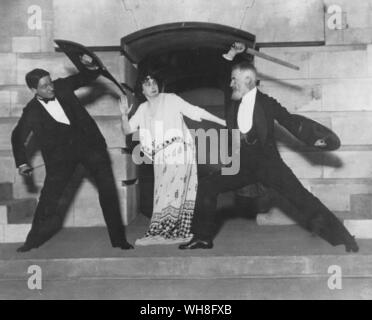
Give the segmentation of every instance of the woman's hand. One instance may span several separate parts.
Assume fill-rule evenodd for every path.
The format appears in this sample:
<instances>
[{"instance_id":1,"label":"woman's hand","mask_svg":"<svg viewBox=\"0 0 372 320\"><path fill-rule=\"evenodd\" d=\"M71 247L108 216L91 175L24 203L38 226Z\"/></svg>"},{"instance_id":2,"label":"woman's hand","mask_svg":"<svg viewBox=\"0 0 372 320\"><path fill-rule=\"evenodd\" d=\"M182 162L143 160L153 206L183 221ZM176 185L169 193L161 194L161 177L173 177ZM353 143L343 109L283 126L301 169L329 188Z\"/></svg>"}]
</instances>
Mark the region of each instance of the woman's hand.
<instances>
[{"instance_id":1,"label":"woman's hand","mask_svg":"<svg viewBox=\"0 0 372 320\"><path fill-rule=\"evenodd\" d=\"M128 116L133 106L133 103L129 108L128 105L128 100L123 96L122 95L119 99L119 108L122 115L123 116Z\"/></svg>"},{"instance_id":2,"label":"woman's hand","mask_svg":"<svg viewBox=\"0 0 372 320\"><path fill-rule=\"evenodd\" d=\"M226 127L227 125L226 120L222 120L221 118L221 122L219 124L222 126Z\"/></svg>"}]
</instances>

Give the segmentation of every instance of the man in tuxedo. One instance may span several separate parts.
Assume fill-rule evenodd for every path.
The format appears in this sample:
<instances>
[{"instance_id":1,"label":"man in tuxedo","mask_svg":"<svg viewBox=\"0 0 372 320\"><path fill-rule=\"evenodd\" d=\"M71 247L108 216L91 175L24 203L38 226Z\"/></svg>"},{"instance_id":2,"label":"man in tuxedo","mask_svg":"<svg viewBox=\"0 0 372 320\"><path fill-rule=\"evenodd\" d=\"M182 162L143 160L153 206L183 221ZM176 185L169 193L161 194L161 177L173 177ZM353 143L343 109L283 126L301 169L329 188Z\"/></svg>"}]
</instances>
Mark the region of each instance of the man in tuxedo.
<instances>
[{"instance_id":1,"label":"man in tuxedo","mask_svg":"<svg viewBox=\"0 0 372 320\"><path fill-rule=\"evenodd\" d=\"M127 241L120 211L118 196L106 143L94 120L80 103L74 91L94 80L99 74L96 66L90 64L86 61L88 70L85 72L52 81L49 72L41 69L35 69L26 74L26 83L35 96L27 105L12 134L12 145L15 162L20 174L26 176L32 174L32 169L28 163L26 153L27 142L31 136L37 140L44 160L46 171L46 176L34 217L31 229L23 246L17 249L18 252L25 252L40 246L53 236L62 227L62 218L57 215L58 203L64 190L71 178L78 164L82 164L88 171L95 181L98 190L100 203L108 230L112 246L127 249L133 248Z\"/></svg>"},{"instance_id":2,"label":"man in tuxedo","mask_svg":"<svg viewBox=\"0 0 372 320\"><path fill-rule=\"evenodd\" d=\"M233 66L231 76L232 102L228 109L226 121L229 131L234 131L232 136L240 140L237 144L239 149L232 151L240 155L240 171L234 175L222 175L218 172L199 180L192 229L194 236L190 242L180 245L179 249L208 249L213 247L213 237L217 198L218 194L232 190L238 189L249 184L260 182L265 186L274 189L291 202L298 210L299 215L296 220L308 230L322 237L333 245L345 244L346 251L357 252L359 248L356 242L343 225L315 196L305 189L289 167L284 163L277 149L274 137L274 119L286 128L289 132L298 133L300 125L296 116L291 114L274 99L260 92L256 87L257 73L255 67L245 60ZM323 146L324 140L315 141L316 146Z\"/></svg>"}]
</instances>

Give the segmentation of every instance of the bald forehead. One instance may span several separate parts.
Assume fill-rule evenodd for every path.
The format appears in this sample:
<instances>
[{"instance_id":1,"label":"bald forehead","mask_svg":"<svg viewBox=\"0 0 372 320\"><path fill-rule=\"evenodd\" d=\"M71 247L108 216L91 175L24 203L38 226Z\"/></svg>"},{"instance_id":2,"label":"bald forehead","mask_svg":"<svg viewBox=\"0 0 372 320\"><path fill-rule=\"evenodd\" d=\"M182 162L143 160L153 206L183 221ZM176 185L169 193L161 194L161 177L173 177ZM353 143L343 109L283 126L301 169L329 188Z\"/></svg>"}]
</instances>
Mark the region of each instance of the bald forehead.
<instances>
[{"instance_id":1,"label":"bald forehead","mask_svg":"<svg viewBox=\"0 0 372 320\"><path fill-rule=\"evenodd\" d=\"M235 78L255 78L256 76L256 72L255 74L254 70L248 69L241 69L237 68L232 71L232 77Z\"/></svg>"}]
</instances>

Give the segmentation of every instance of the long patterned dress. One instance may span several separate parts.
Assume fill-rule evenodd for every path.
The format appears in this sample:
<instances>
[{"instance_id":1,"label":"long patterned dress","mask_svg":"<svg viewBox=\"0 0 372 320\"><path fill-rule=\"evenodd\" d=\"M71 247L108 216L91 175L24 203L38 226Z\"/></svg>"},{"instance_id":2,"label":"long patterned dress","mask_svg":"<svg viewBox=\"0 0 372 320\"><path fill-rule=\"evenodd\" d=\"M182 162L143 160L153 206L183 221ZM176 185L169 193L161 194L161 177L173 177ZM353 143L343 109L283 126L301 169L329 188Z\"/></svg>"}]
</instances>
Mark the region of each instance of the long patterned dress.
<instances>
[{"instance_id":1,"label":"long patterned dress","mask_svg":"<svg viewBox=\"0 0 372 320\"><path fill-rule=\"evenodd\" d=\"M136 112L129 122L132 130L139 128L141 150L153 160L155 181L154 186L154 195L153 212L149 228L143 239L153 239L155 243L170 243L182 240L188 240L191 236L190 231L197 190L197 175L196 152L193 138L184 121L183 116L200 121L200 115L203 109L190 104L174 94L160 93L160 102L154 114L148 102L141 104Z\"/></svg>"}]
</instances>

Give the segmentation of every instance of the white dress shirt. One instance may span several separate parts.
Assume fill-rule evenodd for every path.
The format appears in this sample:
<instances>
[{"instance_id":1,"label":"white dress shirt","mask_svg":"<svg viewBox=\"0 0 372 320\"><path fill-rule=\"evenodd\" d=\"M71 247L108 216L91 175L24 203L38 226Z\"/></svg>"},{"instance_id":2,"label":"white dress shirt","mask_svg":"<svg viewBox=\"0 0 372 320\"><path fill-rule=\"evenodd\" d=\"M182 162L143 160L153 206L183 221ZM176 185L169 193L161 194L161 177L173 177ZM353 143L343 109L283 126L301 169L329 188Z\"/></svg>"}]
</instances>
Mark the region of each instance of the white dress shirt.
<instances>
[{"instance_id":1,"label":"white dress shirt","mask_svg":"<svg viewBox=\"0 0 372 320\"><path fill-rule=\"evenodd\" d=\"M255 86L255 88L251 90L244 95L240 104L239 107L237 118L237 122L239 130L244 134L250 131L252 127L253 121L253 115L255 102L256 98L257 89Z\"/></svg>"},{"instance_id":2,"label":"white dress shirt","mask_svg":"<svg viewBox=\"0 0 372 320\"><path fill-rule=\"evenodd\" d=\"M48 113L58 122L70 125L70 122L65 113L57 98L55 98L54 101L50 101L47 103L39 99L38 99Z\"/></svg>"}]
</instances>

